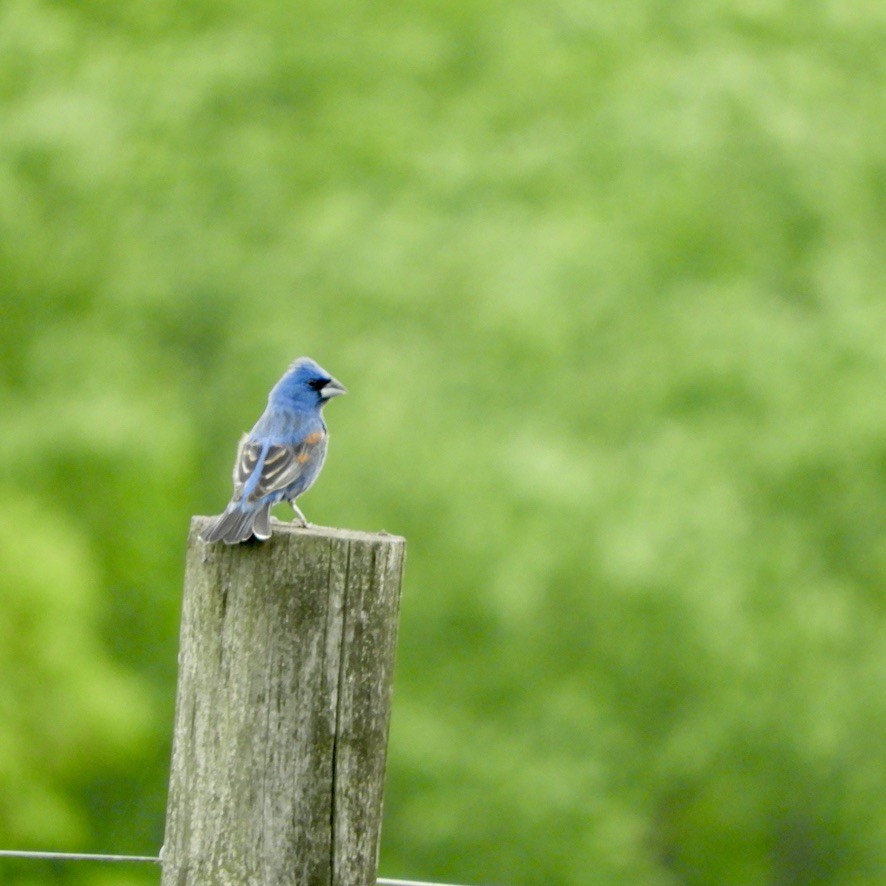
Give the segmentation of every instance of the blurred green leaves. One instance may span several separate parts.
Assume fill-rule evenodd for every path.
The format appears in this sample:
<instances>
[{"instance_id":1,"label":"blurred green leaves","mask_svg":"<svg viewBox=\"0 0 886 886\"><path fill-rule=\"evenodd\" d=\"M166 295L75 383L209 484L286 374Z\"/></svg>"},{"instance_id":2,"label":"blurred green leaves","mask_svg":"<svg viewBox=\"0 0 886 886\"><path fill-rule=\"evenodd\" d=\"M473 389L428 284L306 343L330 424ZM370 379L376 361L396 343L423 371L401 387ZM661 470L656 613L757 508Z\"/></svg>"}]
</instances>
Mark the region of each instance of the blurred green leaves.
<instances>
[{"instance_id":1,"label":"blurred green leaves","mask_svg":"<svg viewBox=\"0 0 886 886\"><path fill-rule=\"evenodd\" d=\"M267 390L295 355L314 355L352 391L328 411L333 438L328 467L304 506L312 521L405 533L410 543L391 740L382 869L387 875L482 883L874 883L886 860L884 579L886 575L886 358L883 14L879 4L660 3L361 4L70 2L10 0L0 6L0 451L0 846L152 853L161 841L173 697L182 548L189 514L223 507L236 438L260 413ZM15 867L15 882L154 883L157 873L63 870Z\"/></svg>"},{"instance_id":2,"label":"blurred green leaves","mask_svg":"<svg viewBox=\"0 0 886 886\"><path fill-rule=\"evenodd\" d=\"M111 661L96 637L96 591L100 587L95 563L81 529L71 519L23 494L3 497L0 515L5 590L0 638L0 666L4 675L0 718L4 722L0 763L0 821L5 840L15 843L69 845L87 836L86 822L65 787L84 783L100 767L102 757L131 753L137 737L145 731L147 715L146 694L136 679Z\"/></svg>"}]
</instances>

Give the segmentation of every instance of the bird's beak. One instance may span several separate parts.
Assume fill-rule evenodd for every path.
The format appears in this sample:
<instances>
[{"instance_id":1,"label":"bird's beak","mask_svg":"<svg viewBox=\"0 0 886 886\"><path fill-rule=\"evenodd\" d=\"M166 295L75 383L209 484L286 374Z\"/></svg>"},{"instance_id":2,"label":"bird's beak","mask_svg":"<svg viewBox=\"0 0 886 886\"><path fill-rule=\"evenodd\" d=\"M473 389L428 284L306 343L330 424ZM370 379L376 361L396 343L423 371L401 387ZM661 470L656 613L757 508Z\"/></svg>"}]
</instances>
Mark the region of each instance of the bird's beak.
<instances>
[{"instance_id":1,"label":"bird's beak","mask_svg":"<svg viewBox=\"0 0 886 886\"><path fill-rule=\"evenodd\" d=\"M334 378L332 378L322 387L321 392L323 399L327 399L347 393L347 389L338 381Z\"/></svg>"}]
</instances>

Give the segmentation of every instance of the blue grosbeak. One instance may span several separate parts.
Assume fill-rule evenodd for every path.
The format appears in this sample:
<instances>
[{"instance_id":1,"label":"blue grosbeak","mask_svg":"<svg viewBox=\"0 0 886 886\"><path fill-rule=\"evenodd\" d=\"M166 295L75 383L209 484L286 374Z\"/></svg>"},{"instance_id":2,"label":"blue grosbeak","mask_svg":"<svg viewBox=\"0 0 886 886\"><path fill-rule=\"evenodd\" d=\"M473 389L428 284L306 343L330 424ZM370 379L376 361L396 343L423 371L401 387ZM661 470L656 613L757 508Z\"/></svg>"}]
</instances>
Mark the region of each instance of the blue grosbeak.
<instances>
[{"instance_id":1,"label":"blue grosbeak","mask_svg":"<svg viewBox=\"0 0 886 886\"><path fill-rule=\"evenodd\" d=\"M253 536L263 540L270 537L270 508L282 500L288 501L304 527L309 525L294 500L314 483L323 464L327 449L328 435L321 409L331 398L346 393L346 388L310 358L302 357L294 362L269 394L267 408L249 433L241 438L233 472L234 494L225 511L201 534L205 542L221 541L229 545L240 543Z\"/></svg>"}]
</instances>

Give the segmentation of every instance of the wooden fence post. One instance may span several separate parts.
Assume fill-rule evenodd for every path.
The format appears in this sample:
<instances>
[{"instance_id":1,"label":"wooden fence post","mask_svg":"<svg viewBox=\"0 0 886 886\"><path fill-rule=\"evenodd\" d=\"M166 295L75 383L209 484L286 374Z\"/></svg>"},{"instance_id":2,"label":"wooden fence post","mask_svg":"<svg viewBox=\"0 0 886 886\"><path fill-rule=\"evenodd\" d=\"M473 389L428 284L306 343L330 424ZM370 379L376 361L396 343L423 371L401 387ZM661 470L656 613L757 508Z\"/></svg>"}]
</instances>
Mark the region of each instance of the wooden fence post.
<instances>
[{"instance_id":1,"label":"wooden fence post","mask_svg":"<svg viewBox=\"0 0 886 886\"><path fill-rule=\"evenodd\" d=\"M178 686L161 886L372 886L376 878L389 713L405 541L400 537L323 528L300 529L274 520L271 540L228 547L198 539L209 518L193 517L189 536L182 615Z\"/></svg>"}]
</instances>

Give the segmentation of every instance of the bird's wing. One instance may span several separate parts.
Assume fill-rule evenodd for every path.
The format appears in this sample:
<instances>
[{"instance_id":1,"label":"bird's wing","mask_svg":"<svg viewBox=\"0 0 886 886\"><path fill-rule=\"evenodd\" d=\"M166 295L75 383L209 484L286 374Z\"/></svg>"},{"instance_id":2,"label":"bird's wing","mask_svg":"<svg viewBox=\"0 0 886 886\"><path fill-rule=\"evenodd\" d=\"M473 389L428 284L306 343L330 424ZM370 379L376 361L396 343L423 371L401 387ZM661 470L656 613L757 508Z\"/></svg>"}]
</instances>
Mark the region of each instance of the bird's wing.
<instances>
[{"instance_id":1,"label":"bird's wing","mask_svg":"<svg viewBox=\"0 0 886 886\"><path fill-rule=\"evenodd\" d=\"M326 436L320 431L308 435L299 443L286 445L268 444L250 439L246 436L241 440L233 474L235 498L241 498L245 487L257 468L266 446L265 457L261 464L261 473L256 484L249 493L247 501L256 501L274 492L284 489L297 480L315 455L319 454L318 448Z\"/></svg>"}]
</instances>

